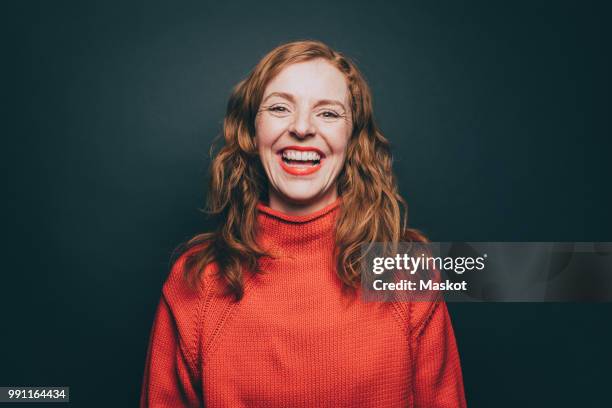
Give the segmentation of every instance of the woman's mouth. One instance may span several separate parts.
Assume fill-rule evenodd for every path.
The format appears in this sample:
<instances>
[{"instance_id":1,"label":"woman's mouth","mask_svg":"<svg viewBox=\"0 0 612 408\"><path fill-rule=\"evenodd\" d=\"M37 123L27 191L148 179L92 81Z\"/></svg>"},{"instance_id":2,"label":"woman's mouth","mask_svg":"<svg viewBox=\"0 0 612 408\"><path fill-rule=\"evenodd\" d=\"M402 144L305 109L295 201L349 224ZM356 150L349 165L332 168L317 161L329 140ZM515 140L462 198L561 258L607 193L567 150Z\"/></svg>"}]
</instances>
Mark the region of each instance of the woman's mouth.
<instances>
[{"instance_id":1,"label":"woman's mouth","mask_svg":"<svg viewBox=\"0 0 612 408\"><path fill-rule=\"evenodd\" d=\"M281 168L286 172L292 175L299 176L308 175L318 171L321 167L322 162L325 158L325 156L319 149L299 147L289 147L280 151L278 155Z\"/></svg>"}]
</instances>

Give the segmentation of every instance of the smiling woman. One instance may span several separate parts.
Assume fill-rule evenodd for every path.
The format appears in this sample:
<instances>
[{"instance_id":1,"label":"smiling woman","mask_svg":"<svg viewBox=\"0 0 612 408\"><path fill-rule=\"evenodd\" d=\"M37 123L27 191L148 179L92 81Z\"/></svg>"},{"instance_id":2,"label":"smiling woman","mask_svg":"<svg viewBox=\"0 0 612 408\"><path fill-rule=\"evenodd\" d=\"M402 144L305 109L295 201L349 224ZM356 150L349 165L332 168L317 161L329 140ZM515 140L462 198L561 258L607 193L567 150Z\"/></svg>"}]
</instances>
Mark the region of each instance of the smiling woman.
<instances>
[{"instance_id":1,"label":"smiling woman","mask_svg":"<svg viewBox=\"0 0 612 408\"><path fill-rule=\"evenodd\" d=\"M183 406L276 407L465 407L465 399L459 358L448 311L443 301L368 303L361 298L359 263L362 245L374 242L425 241L420 233L407 227L405 204L398 192L392 169L389 143L375 124L369 88L356 66L347 57L317 41L299 41L278 46L263 58L246 79L237 84L228 103L223 132L225 144L213 157L207 207L219 219L218 230L198 235L187 243L164 284L150 339L141 394L141 407Z\"/></svg>"},{"instance_id":2,"label":"smiling woman","mask_svg":"<svg viewBox=\"0 0 612 408\"><path fill-rule=\"evenodd\" d=\"M256 119L256 133L255 142L270 185L269 194L270 207L287 213L306 214L319 210L337 199L336 180L344 164L347 145L352 131L352 121L349 112L350 98L344 75L323 58L289 65L267 84L262 103Z\"/></svg>"}]
</instances>

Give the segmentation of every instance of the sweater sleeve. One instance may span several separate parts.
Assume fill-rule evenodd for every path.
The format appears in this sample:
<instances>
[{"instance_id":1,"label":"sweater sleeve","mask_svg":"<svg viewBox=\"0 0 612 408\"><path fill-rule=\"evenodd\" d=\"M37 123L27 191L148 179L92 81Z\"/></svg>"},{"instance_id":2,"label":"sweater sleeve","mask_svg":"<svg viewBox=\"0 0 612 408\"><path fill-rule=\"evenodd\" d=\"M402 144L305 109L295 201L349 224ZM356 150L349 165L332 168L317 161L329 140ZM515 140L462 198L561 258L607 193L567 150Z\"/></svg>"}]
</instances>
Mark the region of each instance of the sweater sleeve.
<instances>
[{"instance_id":1,"label":"sweater sleeve","mask_svg":"<svg viewBox=\"0 0 612 408\"><path fill-rule=\"evenodd\" d=\"M446 303L442 300L431 302L416 302L414 306L413 318L416 319L412 339L415 356L414 379L414 397L415 407L440 408L465 408L466 404L460 361L455 338Z\"/></svg>"},{"instance_id":2,"label":"sweater sleeve","mask_svg":"<svg viewBox=\"0 0 612 408\"><path fill-rule=\"evenodd\" d=\"M200 291L189 289L182 279L182 271L184 263L184 258L180 258L174 266L163 288L161 298L158 304L152 329L150 334L140 400L140 408L183 407L198 407L202 406L201 376L197 356L199 327Z\"/></svg>"}]
</instances>

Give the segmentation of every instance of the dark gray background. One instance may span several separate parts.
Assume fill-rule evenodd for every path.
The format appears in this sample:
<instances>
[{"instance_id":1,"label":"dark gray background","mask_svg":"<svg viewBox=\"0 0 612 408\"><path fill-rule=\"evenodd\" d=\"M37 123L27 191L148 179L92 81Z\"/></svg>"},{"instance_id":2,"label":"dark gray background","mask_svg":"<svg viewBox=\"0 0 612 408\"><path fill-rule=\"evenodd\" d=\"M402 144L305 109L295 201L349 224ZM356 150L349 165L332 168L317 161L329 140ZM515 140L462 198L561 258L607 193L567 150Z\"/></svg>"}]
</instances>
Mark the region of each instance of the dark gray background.
<instances>
[{"instance_id":1,"label":"dark gray background","mask_svg":"<svg viewBox=\"0 0 612 408\"><path fill-rule=\"evenodd\" d=\"M393 4L362 2L170 2L160 3L27 1L3 4L3 78L6 82L2 144L3 220L2 346L0 350L0 385L70 385L72 406L135 405L138 397L150 327L173 247L210 226L197 209L203 205L208 147L220 128L229 91L269 49L285 41L307 38L321 39L354 58L372 85L377 121L393 144L401 191L409 202L411 222L435 241L611 241L610 199L610 9L601 2L400 2ZM462 361L468 403L472 407L608 406L612 304L450 304Z\"/></svg>"}]
</instances>

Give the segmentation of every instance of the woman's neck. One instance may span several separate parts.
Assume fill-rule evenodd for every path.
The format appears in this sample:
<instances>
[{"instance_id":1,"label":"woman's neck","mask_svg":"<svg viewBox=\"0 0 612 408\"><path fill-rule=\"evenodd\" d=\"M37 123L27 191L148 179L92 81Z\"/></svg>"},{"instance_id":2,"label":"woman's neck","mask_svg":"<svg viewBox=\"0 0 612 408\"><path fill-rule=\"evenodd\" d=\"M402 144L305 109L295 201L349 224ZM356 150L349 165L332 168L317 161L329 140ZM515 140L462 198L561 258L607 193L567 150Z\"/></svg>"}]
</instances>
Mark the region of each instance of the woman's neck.
<instances>
[{"instance_id":1,"label":"woman's neck","mask_svg":"<svg viewBox=\"0 0 612 408\"><path fill-rule=\"evenodd\" d=\"M257 228L257 240L260 247L271 254L294 257L298 254L309 256L318 252L332 253L335 246L335 229L338 216L340 212L341 198L339 198L329 205L317 211L304 215L290 215L284 212L275 210L263 203L258 203Z\"/></svg>"},{"instance_id":2,"label":"woman's neck","mask_svg":"<svg viewBox=\"0 0 612 408\"><path fill-rule=\"evenodd\" d=\"M301 216L314 213L334 203L338 198L336 188L330 188L328 192L324 193L321 197L316 197L306 201L299 201L291 200L274 191L269 191L269 201L268 206L274 210L288 215Z\"/></svg>"}]
</instances>

